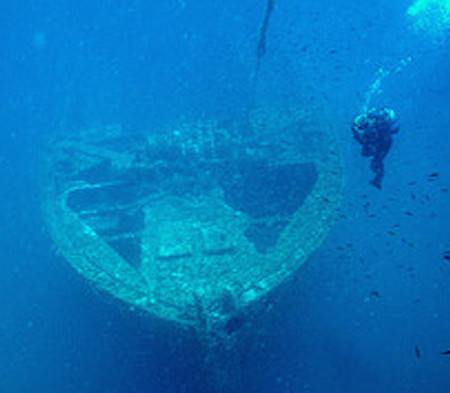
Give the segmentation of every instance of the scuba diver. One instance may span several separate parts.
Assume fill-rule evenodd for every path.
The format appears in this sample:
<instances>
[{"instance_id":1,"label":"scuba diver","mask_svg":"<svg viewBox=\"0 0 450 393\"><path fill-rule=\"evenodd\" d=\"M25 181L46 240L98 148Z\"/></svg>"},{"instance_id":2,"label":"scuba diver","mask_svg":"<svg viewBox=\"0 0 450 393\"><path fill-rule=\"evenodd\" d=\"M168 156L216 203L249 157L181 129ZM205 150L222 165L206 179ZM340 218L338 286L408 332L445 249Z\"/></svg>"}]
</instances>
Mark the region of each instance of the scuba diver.
<instances>
[{"instance_id":1,"label":"scuba diver","mask_svg":"<svg viewBox=\"0 0 450 393\"><path fill-rule=\"evenodd\" d=\"M354 120L352 126L353 137L358 143L362 145L362 156L367 157L372 157L371 165L371 169L376 175L369 183L381 190L381 185L384 174L384 165L383 160L390 150L393 140L392 135L399 131L399 127L396 114L393 110L385 108L379 109L373 108L357 116Z\"/></svg>"}]
</instances>

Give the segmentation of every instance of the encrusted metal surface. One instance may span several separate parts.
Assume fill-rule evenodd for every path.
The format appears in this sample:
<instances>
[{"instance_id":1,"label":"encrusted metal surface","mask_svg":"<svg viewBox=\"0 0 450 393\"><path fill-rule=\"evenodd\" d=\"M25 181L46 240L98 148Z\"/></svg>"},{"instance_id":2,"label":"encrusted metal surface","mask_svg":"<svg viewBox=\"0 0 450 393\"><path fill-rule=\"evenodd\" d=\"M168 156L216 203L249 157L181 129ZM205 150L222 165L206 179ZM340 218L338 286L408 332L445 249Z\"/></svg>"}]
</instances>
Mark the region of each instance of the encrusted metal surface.
<instances>
[{"instance_id":1,"label":"encrusted metal surface","mask_svg":"<svg viewBox=\"0 0 450 393\"><path fill-rule=\"evenodd\" d=\"M145 310L157 317L201 330L212 331L219 329L231 332L239 327L239 319L246 308L280 284L306 261L309 255L321 244L332 224L342 196L342 177L339 157L328 125L319 113L296 110L277 110L272 108L255 111L244 126L230 121L203 120L183 123L143 135L124 135L119 126L99 128L53 140L48 144L42 176L44 216L51 236L65 258L75 269L99 287L132 306Z\"/></svg>"}]
</instances>

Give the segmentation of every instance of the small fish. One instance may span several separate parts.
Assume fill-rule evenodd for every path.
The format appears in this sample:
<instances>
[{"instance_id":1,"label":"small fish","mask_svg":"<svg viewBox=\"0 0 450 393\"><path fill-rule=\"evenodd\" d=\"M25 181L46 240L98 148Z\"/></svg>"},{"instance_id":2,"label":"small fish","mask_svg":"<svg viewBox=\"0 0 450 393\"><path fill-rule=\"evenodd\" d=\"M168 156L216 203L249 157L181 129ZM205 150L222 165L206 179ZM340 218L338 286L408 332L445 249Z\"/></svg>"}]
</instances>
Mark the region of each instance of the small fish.
<instances>
[{"instance_id":1,"label":"small fish","mask_svg":"<svg viewBox=\"0 0 450 393\"><path fill-rule=\"evenodd\" d=\"M405 211L404 214L410 216L414 215L413 214L413 212L409 211Z\"/></svg>"},{"instance_id":2,"label":"small fish","mask_svg":"<svg viewBox=\"0 0 450 393\"><path fill-rule=\"evenodd\" d=\"M390 230L386 232L388 233L388 234L392 236L395 236L397 234L393 231Z\"/></svg>"},{"instance_id":3,"label":"small fish","mask_svg":"<svg viewBox=\"0 0 450 393\"><path fill-rule=\"evenodd\" d=\"M306 44L302 46L299 50L301 52L306 52L310 49L310 45L308 44Z\"/></svg>"},{"instance_id":4,"label":"small fish","mask_svg":"<svg viewBox=\"0 0 450 393\"><path fill-rule=\"evenodd\" d=\"M428 181L434 181L438 180L439 174L436 172L429 174L427 178Z\"/></svg>"},{"instance_id":5,"label":"small fish","mask_svg":"<svg viewBox=\"0 0 450 393\"><path fill-rule=\"evenodd\" d=\"M417 181L411 181L406 184L408 185L413 185L417 184Z\"/></svg>"},{"instance_id":6,"label":"small fish","mask_svg":"<svg viewBox=\"0 0 450 393\"><path fill-rule=\"evenodd\" d=\"M418 346L416 344L415 349L415 354L417 359L420 359L421 357L421 352Z\"/></svg>"},{"instance_id":7,"label":"small fish","mask_svg":"<svg viewBox=\"0 0 450 393\"><path fill-rule=\"evenodd\" d=\"M377 291L373 291L370 293L373 297L380 298L381 296L381 294Z\"/></svg>"},{"instance_id":8,"label":"small fish","mask_svg":"<svg viewBox=\"0 0 450 393\"><path fill-rule=\"evenodd\" d=\"M450 350L446 350L440 353L443 355L450 355Z\"/></svg>"}]
</instances>

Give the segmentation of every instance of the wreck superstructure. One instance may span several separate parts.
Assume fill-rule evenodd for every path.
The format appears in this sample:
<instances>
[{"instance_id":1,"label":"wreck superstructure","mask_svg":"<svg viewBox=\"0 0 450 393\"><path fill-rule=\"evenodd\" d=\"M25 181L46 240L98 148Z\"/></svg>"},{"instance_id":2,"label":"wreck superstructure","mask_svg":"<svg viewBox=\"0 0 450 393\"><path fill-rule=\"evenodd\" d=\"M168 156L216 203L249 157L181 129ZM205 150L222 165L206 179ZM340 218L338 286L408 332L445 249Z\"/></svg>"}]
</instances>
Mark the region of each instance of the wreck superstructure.
<instances>
[{"instance_id":1,"label":"wreck superstructure","mask_svg":"<svg viewBox=\"0 0 450 393\"><path fill-rule=\"evenodd\" d=\"M46 148L42 176L44 217L51 237L65 259L81 274L100 288L131 306L174 324L207 333L216 332L228 334L238 330L247 309L257 303L294 273L322 243L333 224L342 196L342 175L339 156L332 133L332 126L320 112L315 110L266 108L254 111L244 122L209 119L180 122L149 133L135 134L126 133L118 126L99 127L53 139Z\"/></svg>"}]
</instances>

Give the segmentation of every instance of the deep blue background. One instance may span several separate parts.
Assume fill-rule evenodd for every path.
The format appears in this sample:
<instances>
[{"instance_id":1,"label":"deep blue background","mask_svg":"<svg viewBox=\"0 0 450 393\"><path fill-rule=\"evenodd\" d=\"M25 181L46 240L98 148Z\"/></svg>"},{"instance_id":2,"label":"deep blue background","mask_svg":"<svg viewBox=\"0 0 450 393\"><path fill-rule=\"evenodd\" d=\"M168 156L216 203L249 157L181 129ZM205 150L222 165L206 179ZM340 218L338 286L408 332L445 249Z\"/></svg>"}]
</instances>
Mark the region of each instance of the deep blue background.
<instances>
[{"instance_id":1,"label":"deep blue background","mask_svg":"<svg viewBox=\"0 0 450 393\"><path fill-rule=\"evenodd\" d=\"M109 393L186 392L201 378L196 368L179 355L196 349L195 344L170 342L171 338L156 338L147 318L139 317L105 295L97 293L56 254L43 228L39 203L38 160L42 140L56 132L90 125L120 123L130 131L141 131L184 116L238 116L244 108L259 102L294 103L299 100L325 102L341 144L347 187L341 217L325 244L302 270L296 285L265 330L255 329L255 342L244 363L247 392L420 392L445 393L450 391L450 357L439 354L450 347L450 262L443 259L443 252L450 249L449 222L450 146L450 43L413 32L405 16L408 0L365 2L320 0L313 2L278 1L269 29L267 53L263 60L257 86L253 86L250 76L255 66L254 53L266 2L253 0L206 1L174 0L134 1L49 1L20 0L1 3L0 24L0 234L0 393L40 392ZM349 124L359 110L379 67L392 68L409 55L413 61L400 72L386 78L372 104L393 107L399 115L402 128L386 161L387 172L382 192L369 187L369 161L360 157L357 145L351 139ZM439 171L438 179L430 183L426 175Z\"/></svg>"}]
</instances>

